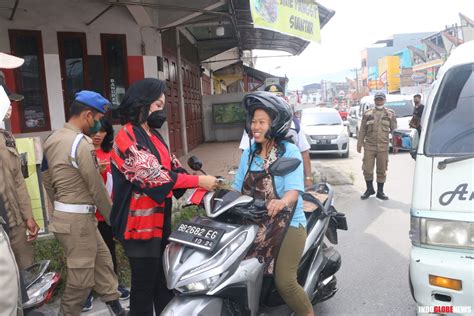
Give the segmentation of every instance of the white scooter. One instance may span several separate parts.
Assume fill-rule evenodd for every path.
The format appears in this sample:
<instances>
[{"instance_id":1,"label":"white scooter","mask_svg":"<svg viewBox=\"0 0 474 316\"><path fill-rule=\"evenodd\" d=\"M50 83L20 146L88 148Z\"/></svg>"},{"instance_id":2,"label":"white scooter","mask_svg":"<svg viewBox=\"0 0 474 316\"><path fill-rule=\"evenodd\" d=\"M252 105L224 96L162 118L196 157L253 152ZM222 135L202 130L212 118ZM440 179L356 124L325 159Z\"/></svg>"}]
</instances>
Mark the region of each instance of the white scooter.
<instances>
[{"instance_id":1,"label":"white scooter","mask_svg":"<svg viewBox=\"0 0 474 316\"><path fill-rule=\"evenodd\" d=\"M165 251L163 261L168 288L175 291L176 295L163 311L161 315L257 315L262 308L285 305L274 285L273 278L264 276L264 266L257 258L244 259L256 237L259 226L251 224L247 225L238 224L242 218L248 219L257 218L266 213L265 202L230 190L219 190L204 194L203 203L207 217L195 217L191 221L181 223L170 237L170 242ZM347 230L347 222L344 214L338 213L332 205L333 199L333 190L329 184L324 183L313 186L310 191L326 198L322 203L312 193L305 194L304 199L315 206L312 213L307 213L307 239L298 272L298 280L305 290L313 305L331 298L337 291L335 274L341 266L341 257L337 251L323 242L325 235L332 244L337 244L337 229ZM269 169L273 175L283 175L295 170L300 161L293 158L279 158ZM202 163L195 158L190 160L190 167L194 170L201 170Z\"/></svg>"}]
</instances>

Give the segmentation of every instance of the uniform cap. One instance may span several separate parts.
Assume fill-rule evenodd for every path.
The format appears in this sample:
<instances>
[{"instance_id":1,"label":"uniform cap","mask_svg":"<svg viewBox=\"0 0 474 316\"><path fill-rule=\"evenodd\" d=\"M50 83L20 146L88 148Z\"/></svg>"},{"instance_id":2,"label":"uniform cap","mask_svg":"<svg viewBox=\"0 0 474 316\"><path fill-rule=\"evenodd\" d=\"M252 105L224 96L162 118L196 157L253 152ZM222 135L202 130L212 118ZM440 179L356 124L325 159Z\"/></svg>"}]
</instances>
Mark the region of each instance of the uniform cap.
<instances>
[{"instance_id":1,"label":"uniform cap","mask_svg":"<svg viewBox=\"0 0 474 316\"><path fill-rule=\"evenodd\" d=\"M0 52L0 68L7 69L12 69L20 67L24 62L23 58L16 57L5 53Z\"/></svg>"},{"instance_id":2,"label":"uniform cap","mask_svg":"<svg viewBox=\"0 0 474 316\"><path fill-rule=\"evenodd\" d=\"M104 114L109 110L111 106L111 102L105 98L100 94L93 91L83 90L81 91L76 93L75 97L75 101L77 101L98 111Z\"/></svg>"},{"instance_id":3,"label":"uniform cap","mask_svg":"<svg viewBox=\"0 0 474 316\"><path fill-rule=\"evenodd\" d=\"M377 92L374 96L374 100L378 98L386 99L386 97L385 93L381 92Z\"/></svg>"},{"instance_id":4,"label":"uniform cap","mask_svg":"<svg viewBox=\"0 0 474 316\"><path fill-rule=\"evenodd\" d=\"M1 52L0 53L0 68L5 69L12 69L20 67L24 63L24 59ZM21 101L24 97L23 95L12 93L8 88L5 83L4 77L0 75L0 85L2 86L6 93L8 97L11 101Z\"/></svg>"}]
</instances>

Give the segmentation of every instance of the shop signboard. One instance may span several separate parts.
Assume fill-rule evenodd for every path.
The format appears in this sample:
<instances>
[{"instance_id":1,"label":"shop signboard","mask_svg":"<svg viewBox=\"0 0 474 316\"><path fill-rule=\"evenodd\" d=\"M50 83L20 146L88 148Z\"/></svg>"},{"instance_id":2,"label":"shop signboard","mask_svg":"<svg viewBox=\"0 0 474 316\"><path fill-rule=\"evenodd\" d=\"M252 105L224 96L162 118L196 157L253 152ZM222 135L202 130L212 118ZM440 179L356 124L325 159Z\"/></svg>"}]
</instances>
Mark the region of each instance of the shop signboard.
<instances>
[{"instance_id":1,"label":"shop signboard","mask_svg":"<svg viewBox=\"0 0 474 316\"><path fill-rule=\"evenodd\" d=\"M412 81L413 81L417 83L422 83L426 81L427 77L424 73L420 72L414 72L411 76Z\"/></svg>"}]
</instances>

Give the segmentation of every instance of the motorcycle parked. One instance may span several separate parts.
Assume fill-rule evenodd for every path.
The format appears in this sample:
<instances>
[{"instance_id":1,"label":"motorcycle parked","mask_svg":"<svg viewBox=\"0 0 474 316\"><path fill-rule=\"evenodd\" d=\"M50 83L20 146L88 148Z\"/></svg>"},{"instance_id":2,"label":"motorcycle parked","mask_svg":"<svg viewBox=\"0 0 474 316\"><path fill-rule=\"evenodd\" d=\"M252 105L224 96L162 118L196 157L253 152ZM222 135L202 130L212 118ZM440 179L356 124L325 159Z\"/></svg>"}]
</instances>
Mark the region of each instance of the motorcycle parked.
<instances>
[{"instance_id":1,"label":"motorcycle parked","mask_svg":"<svg viewBox=\"0 0 474 316\"><path fill-rule=\"evenodd\" d=\"M50 301L53 295L53 293L61 278L59 273L55 272L46 272L50 264L50 260L43 260L32 265L21 272L21 275L26 288L28 299L23 305L23 309L26 315Z\"/></svg>"},{"instance_id":2,"label":"motorcycle parked","mask_svg":"<svg viewBox=\"0 0 474 316\"><path fill-rule=\"evenodd\" d=\"M285 304L276 290L272 277L264 276L264 265L256 258L244 259L257 236L258 228L257 224L241 224L243 218L248 220L257 219L267 212L265 202L230 190L221 189L214 192L204 192L197 190L191 199L200 200L197 196L203 196L202 201L208 217L195 217L190 221L181 223L169 238L170 242L164 253L164 268L168 288L174 290L177 294L164 310L161 315L257 315L261 308L278 306ZM298 271L298 281L303 287L313 305L331 298L337 291L335 273L340 269L341 257L335 249L326 245L323 240L325 235L332 244L337 244L337 229L348 230L346 218L333 207L333 189L328 183L320 183L308 189L304 196L304 200L315 207L311 213L307 213L307 238ZM269 172L274 175L284 175L294 170L301 161L293 158L280 158L269 167ZM188 163L193 170L201 170L202 163L193 156ZM322 196L326 199L322 202L314 196Z\"/></svg>"}]
</instances>

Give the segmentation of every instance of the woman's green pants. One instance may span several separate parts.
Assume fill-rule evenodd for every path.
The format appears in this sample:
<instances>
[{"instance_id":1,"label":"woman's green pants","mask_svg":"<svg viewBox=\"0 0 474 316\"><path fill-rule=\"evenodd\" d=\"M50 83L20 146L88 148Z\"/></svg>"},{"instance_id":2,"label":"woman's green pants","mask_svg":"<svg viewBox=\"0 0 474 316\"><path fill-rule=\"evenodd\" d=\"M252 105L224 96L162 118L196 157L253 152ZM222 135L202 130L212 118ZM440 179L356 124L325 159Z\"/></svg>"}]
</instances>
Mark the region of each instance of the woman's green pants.
<instances>
[{"instance_id":1,"label":"woman's green pants","mask_svg":"<svg viewBox=\"0 0 474 316\"><path fill-rule=\"evenodd\" d=\"M306 293L297 281L297 270L304 249L306 238L306 231L305 227L300 227L298 228L290 226L284 238L276 261L276 265L274 274L276 287L279 293L285 302L294 313L298 316L306 315L312 311L312 305Z\"/></svg>"}]
</instances>

